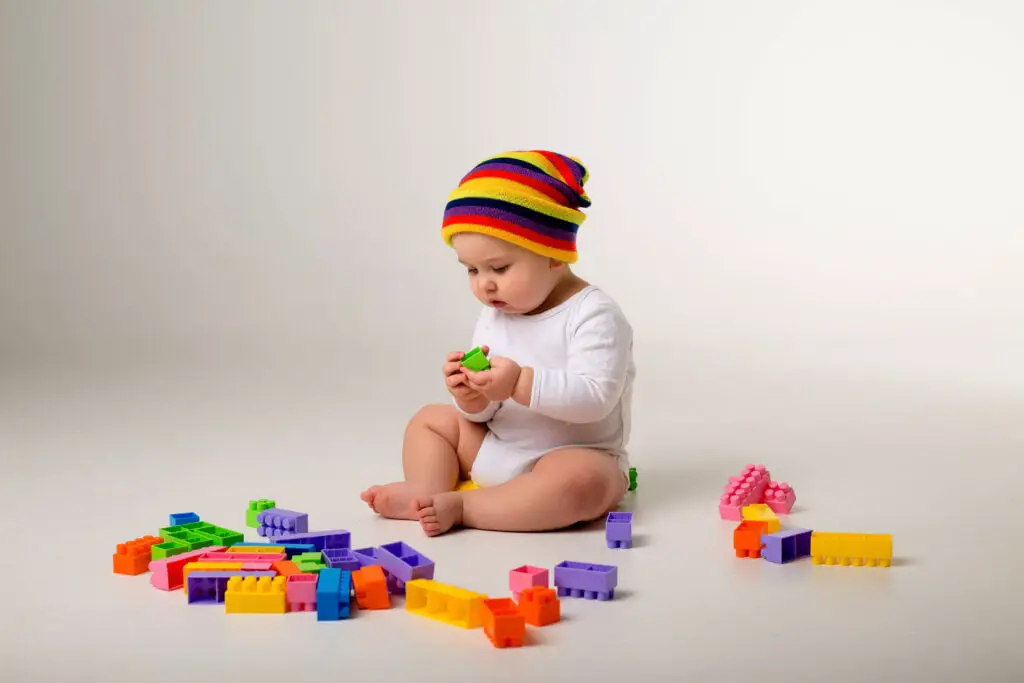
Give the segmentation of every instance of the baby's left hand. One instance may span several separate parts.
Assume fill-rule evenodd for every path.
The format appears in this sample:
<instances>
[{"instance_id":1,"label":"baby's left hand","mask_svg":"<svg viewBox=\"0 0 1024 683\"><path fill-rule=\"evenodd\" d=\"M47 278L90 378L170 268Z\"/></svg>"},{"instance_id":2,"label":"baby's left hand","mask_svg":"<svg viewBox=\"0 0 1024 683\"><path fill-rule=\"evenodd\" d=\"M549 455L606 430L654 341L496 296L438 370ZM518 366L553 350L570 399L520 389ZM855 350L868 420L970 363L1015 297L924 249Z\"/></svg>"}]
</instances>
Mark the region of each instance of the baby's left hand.
<instances>
[{"instance_id":1,"label":"baby's left hand","mask_svg":"<svg viewBox=\"0 0 1024 683\"><path fill-rule=\"evenodd\" d=\"M508 358L498 356L489 358L490 368L481 372L475 372L466 368L462 368L462 372L467 375L467 384L491 401L505 401L510 398L520 376L521 368L516 362Z\"/></svg>"}]
</instances>

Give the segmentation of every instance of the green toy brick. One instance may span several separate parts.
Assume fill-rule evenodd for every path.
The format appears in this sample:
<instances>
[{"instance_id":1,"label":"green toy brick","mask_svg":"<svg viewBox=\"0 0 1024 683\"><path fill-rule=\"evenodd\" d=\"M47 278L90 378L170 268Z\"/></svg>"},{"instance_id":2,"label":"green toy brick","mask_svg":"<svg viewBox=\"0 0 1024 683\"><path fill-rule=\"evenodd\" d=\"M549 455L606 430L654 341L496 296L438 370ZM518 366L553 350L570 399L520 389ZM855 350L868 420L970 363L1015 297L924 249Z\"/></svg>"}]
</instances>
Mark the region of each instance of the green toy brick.
<instances>
[{"instance_id":1,"label":"green toy brick","mask_svg":"<svg viewBox=\"0 0 1024 683\"><path fill-rule=\"evenodd\" d=\"M276 501L269 499L249 500L249 506L246 512L246 526L250 528L258 528L260 525L257 518L260 512L269 509L277 507Z\"/></svg>"},{"instance_id":2,"label":"green toy brick","mask_svg":"<svg viewBox=\"0 0 1024 683\"><path fill-rule=\"evenodd\" d=\"M466 353L461 362L461 365L471 370L478 372L489 369L490 365L488 360L479 346Z\"/></svg>"},{"instance_id":3,"label":"green toy brick","mask_svg":"<svg viewBox=\"0 0 1024 683\"><path fill-rule=\"evenodd\" d=\"M299 570L304 573L308 573L319 574L321 569L327 568L323 556L322 552L306 552L292 557L292 561Z\"/></svg>"},{"instance_id":4,"label":"green toy brick","mask_svg":"<svg viewBox=\"0 0 1024 683\"><path fill-rule=\"evenodd\" d=\"M213 537L185 529L181 526L175 526L162 529L157 534L164 539L165 543L173 541L186 545L188 552L215 545L216 541Z\"/></svg>"},{"instance_id":5,"label":"green toy brick","mask_svg":"<svg viewBox=\"0 0 1024 683\"><path fill-rule=\"evenodd\" d=\"M157 560L164 559L189 551L188 545L178 541L170 540L163 543L152 546L151 553L151 560Z\"/></svg>"},{"instance_id":6,"label":"green toy brick","mask_svg":"<svg viewBox=\"0 0 1024 683\"><path fill-rule=\"evenodd\" d=\"M635 467L631 467L629 470L629 485L628 490L631 491L635 490L637 487L637 471Z\"/></svg>"}]
</instances>

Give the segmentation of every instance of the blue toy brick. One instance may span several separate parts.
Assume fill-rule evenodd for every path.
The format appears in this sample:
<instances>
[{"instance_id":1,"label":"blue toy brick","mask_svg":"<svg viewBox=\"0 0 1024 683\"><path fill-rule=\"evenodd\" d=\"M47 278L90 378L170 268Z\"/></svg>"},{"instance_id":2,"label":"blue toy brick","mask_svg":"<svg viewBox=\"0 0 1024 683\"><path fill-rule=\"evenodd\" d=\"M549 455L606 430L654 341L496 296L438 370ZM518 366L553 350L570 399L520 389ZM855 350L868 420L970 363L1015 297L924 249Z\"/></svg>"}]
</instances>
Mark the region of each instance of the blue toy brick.
<instances>
[{"instance_id":1,"label":"blue toy brick","mask_svg":"<svg viewBox=\"0 0 1024 683\"><path fill-rule=\"evenodd\" d=\"M554 567L554 583L559 597L580 597L602 601L614 599L614 590L617 585L617 566L569 561L563 561Z\"/></svg>"},{"instance_id":2,"label":"blue toy brick","mask_svg":"<svg viewBox=\"0 0 1024 683\"><path fill-rule=\"evenodd\" d=\"M169 516L169 527L180 526L186 524L200 522L200 516L194 512L182 512L180 513L171 513Z\"/></svg>"},{"instance_id":3,"label":"blue toy brick","mask_svg":"<svg viewBox=\"0 0 1024 683\"><path fill-rule=\"evenodd\" d=\"M290 559L297 555L309 552L316 552L316 548L314 544L310 543L280 543L264 541L260 542L244 542L232 544L235 546L258 547L279 547L283 548L287 558Z\"/></svg>"},{"instance_id":4,"label":"blue toy brick","mask_svg":"<svg viewBox=\"0 0 1024 683\"><path fill-rule=\"evenodd\" d=\"M761 556L769 562L780 564L786 563L810 556L811 548L811 539L812 529L792 528L768 534L762 534L762 540L763 546Z\"/></svg>"},{"instance_id":5,"label":"blue toy brick","mask_svg":"<svg viewBox=\"0 0 1024 683\"><path fill-rule=\"evenodd\" d=\"M404 584L415 579L433 579L435 567L434 562L404 542L399 541L379 546L379 557L380 565L393 577L395 592L404 593Z\"/></svg>"},{"instance_id":6,"label":"blue toy brick","mask_svg":"<svg viewBox=\"0 0 1024 683\"><path fill-rule=\"evenodd\" d=\"M316 595L318 621L333 621L348 618L350 614L351 577L349 572L334 568L325 568L320 570L317 582Z\"/></svg>"},{"instance_id":7,"label":"blue toy brick","mask_svg":"<svg viewBox=\"0 0 1024 683\"><path fill-rule=\"evenodd\" d=\"M291 543L304 543L313 545L315 551L321 551L327 548L351 548L351 535L349 531L340 529L326 531L290 534L275 537L276 541Z\"/></svg>"},{"instance_id":8,"label":"blue toy brick","mask_svg":"<svg viewBox=\"0 0 1024 683\"><path fill-rule=\"evenodd\" d=\"M356 571L361 567L360 563L351 549L345 548L327 548L322 551L324 562L328 567L337 568L346 571Z\"/></svg>"},{"instance_id":9,"label":"blue toy brick","mask_svg":"<svg viewBox=\"0 0 1024 683\"><path fill-rule=\"evenodd\" d=\"M632 533L631 526L633 513L629 512L610 512L606 519L606 539L608 548L630 548L632 544Z\"/></svg>"}]
</instances>

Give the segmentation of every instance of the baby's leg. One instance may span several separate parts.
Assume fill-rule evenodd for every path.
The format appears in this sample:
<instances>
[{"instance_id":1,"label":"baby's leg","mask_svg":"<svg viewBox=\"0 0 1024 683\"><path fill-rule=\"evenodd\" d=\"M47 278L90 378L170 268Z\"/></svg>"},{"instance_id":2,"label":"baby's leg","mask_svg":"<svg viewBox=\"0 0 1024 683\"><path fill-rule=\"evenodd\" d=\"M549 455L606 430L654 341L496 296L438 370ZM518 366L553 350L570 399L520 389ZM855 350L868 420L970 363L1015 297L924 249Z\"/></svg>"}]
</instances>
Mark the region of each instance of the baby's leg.
<instances>
[{"instance_id":1,"label":"baby's leg","mask_svg":"<svg viewBox=\"0 0 1024 683\"><path fill-rule=\"evenodd\" d=\"M546 454L538 461L533 469L502 485L467 491L451 491L417 497L411 504L427 535L439 535L458 525L481 529L524 532L560 529L582 521L598 518L616 506L626 492L627 482L616 458L605 452L582 448L567 448Z\"/></svg>"},{"instance_id":2,"label":"baby's leg","mask_svg":"<svg viewBox=\"0 0 1024 683\"><path fill-rule=\"evenodd\" d=\"M371 487L362 493L361 497L376 512L388 518L417 519L411 510L411 502L416 496L433 494L452 490L457 482L460 472L468 476L487 429L485 425L471 422L462 417L453 406L440 404L425 406L411 419L406 429L403 446L403 466L405 481Z\"/></svg>"}]
</instances>

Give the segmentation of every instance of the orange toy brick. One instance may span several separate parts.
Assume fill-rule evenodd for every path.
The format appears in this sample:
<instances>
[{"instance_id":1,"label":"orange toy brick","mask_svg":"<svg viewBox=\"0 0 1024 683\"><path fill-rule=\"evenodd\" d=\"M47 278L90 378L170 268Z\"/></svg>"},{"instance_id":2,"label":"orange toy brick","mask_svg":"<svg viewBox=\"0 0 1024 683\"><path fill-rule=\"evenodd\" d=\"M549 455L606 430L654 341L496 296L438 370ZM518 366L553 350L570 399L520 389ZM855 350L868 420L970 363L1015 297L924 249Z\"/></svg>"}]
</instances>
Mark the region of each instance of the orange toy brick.
<instances>
[{"instance_id":1,"label":"orange toy brick","mask_svg":"<svg viewBox=\"0 0 1024 683\"><path fill-rule=\"evenodd\" d=\"M560 602L554 589L541 586L532 586L524 589L521 593L518 608L526 623L538 627L545 626L560 621Z\"/></svg>"},{"instance_id":2,"label":"orange toy brick","mask_svg":"<svg viewBox=\"0 0 1024 683\"><path fill-rule=\"evenodd\" d=\"M288 576L302 574L302 573L294 563L290 560L281 560L272 562L272 569L277 572L278 575L283 576Z\"/></svg>"},{"instance_id":3,"label":"orange toy brick","mask_svg":"<svg viewBox=\"0 0 1024 683\"><path fill-rule=\"evenodd\" d=\"M525 630L525 618L519 611L515 602L509 598L483 600L483 631L495 648L516 647L522 646Z\"/></svg>"},{"instance_id":4,"label":"orange toy brick","mask_svg":"<svg viewBox=\"0 0 1024 683\"><path fill-rule=\"evenodd\" d=\"M733 540L736 557L741 558L759 558L763 547L762 534L770 532L766 531L767 521L745 520L736 527Z\"/></svg>"},{"instance_id":5,"label":"orange toy brick","mask_svg":"<svg viewBox=\"0 0 1024 683\"><path fill-rule=\"evenodd\" d=\"M391 607L389 594L383 569L376 565L369 565L351 573L351 578L359 609L372 610L387 609Z\"/></svg>"},{"instance_id":6,"label":"orange toy brick","mask_svg":"<svg viewBox=\"0 0 1024 683\"><path fill-rule=\"evenodd\" d=\"M138 575L148 572L152 556L152 547L163 542L163 538L147 535L121 544L117 544L116 551L113 555L113 573L128 575Z\"/></svg>"}]
</instances>

